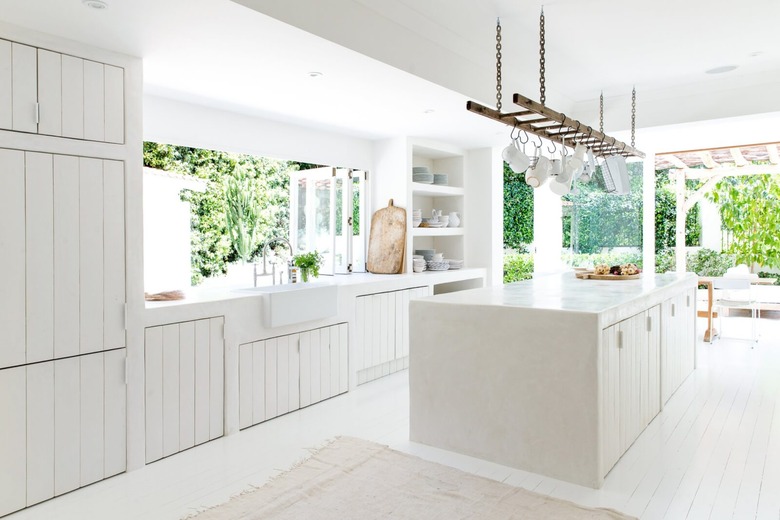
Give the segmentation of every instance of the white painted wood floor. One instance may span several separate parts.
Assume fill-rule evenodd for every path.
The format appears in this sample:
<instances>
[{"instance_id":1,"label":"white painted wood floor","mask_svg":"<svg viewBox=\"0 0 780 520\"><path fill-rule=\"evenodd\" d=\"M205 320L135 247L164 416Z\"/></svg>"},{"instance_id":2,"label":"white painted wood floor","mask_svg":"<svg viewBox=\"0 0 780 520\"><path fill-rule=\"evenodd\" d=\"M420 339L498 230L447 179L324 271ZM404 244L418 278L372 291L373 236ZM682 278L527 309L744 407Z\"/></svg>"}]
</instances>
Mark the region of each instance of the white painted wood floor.
<instances>
[{"instance_id":1,"label":"white painted wood floor","mask_svg":"<svg viewBox=\"0 0 780 520\"><path fill-rule=\"evenodd\" d=\"M8 517L13 520L34 519L80 520L91 519L176 519L228 500L230 496L263 483L307 454L307 450L336 435L349 435L383 443L418 456L521 487L590 506L608 506L645 519L691 519L754 518L778 520L780 512L780 321L761 320L761 340L753 351L749 341L724 339L698 346L698 367L607 477L602 490L595 490L408 442L408 376L406 371L362 386L355 391L215 441L52 500ZM748 318L725 318L726 334L749 334Z\"/></svg>"}]
</instances>

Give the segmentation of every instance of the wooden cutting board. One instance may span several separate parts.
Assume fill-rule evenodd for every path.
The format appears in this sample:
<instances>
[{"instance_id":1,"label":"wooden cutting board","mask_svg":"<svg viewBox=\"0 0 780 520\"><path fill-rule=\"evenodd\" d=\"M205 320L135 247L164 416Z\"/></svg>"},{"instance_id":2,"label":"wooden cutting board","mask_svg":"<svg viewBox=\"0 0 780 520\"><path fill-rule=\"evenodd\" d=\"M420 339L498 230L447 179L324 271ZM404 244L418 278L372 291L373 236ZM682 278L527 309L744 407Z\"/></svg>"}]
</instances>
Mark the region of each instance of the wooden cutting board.
<instances>
[{"instance_id":1,"label":"wooden cutting board","mask_svg":"<svg viewBox=\"0 0 780 520\"><path fill-rule=\"evenodd\" d=\"M405 209L394 206L391 198L388 206L375 212L372 218L369 239L367 261L367 271L376 274L394 274L403 272L406 237L406 213Z\"/></svg>"}]
</instances>

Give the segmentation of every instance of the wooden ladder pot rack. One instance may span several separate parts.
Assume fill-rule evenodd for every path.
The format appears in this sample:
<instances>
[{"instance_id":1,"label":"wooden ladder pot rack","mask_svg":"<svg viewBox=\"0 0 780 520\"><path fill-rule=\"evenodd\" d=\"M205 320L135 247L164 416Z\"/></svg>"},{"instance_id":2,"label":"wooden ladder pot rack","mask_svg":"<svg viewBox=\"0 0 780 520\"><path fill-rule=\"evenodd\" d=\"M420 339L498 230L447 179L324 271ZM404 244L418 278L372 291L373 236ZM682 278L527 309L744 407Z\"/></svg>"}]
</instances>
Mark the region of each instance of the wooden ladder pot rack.
<instances>
[{"instance_id":1,"label":"wooden ladder pot rack","mask_svg":"<svg viewBox=\"0 0 780 520\"><path fill-rule=\"evenodd\" d=\"M466 108L472 112L560 144L565 145L564 141L575 142L580 142L592 148L594 154L603 157L615 154L643 158L645 154L631 146L553 110L515 92L513 96L513 103L519 106L521 110L507 113L503 113L473 101L468 101Z\"/></svg>"}]
</instances>

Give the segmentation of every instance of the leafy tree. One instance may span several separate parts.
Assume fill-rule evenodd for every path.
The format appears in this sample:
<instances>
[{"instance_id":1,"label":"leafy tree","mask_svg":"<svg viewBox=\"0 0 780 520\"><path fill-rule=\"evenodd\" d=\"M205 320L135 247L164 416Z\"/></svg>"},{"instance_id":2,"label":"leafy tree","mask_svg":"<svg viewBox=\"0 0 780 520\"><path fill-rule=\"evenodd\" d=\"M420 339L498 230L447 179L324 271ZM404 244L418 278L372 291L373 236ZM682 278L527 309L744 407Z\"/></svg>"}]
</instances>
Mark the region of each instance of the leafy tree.
<instances>
[{"instance_id":1,"label":"leafy tree","mask_svg":"<svg viewBox=\"0 0 780 520\"><path fill-rule=\"evenodd\" d=\"M239 259L239 253L231 244L227 227L226 181L238 169L248 179L257 204L256 227L256 240L247 249L249 258L256 256L263 242L273 236L287 236L289 232L289 172L299 167L296 163L246 155L148 142L144 142L144 165L207 180L206 192L183 190L181 199L190 202L192 211L191 236L192 282L196 284L206 277L224 274L227 270L227 264Z\"/></svg>"},{"instance_id":2,"label":"leafy tree","mask_svg":"<svg viewBox=\"0 0 780 520\"><path fill-rule=\"evenodd\" d=\"M661 251L676 246L676 188L670 180L668 169L656 172L655 218L655 241L656 251ZM700 207L698 203L686 214L686 246L696 246L700 244L701 238L701 224ZM697 188L698 181L688 180L686 188L690 190Z\"/></svg>"},{"instance_id":3,"label":"leafy tree","mask_svg":"<svg viewBox=\"0 0 780 520\"><path fill-rule=\"evenodd\" d=\"M719 204L723 229L727 231L731 240L726 252L735 254L737 263L746 263L753 270L756 264L771 268L780 268L780 175L765 175L727 177L718 182L714 190L707 195L714 203Z\"/></svg>"}]
</instances>

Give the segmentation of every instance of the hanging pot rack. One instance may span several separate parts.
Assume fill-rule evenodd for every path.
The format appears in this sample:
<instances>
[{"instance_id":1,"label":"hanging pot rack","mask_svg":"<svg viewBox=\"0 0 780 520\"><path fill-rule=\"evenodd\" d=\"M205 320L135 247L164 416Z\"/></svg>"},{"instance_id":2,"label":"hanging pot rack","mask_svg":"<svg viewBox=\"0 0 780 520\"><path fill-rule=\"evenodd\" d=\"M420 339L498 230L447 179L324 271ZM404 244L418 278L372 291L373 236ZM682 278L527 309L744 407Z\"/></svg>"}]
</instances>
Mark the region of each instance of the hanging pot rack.
<instances>
[{"instance_id":1,"label":"hanging pot rack","mask_svg":"<svg viewBox=\"0 0 780 520\"><path fill-rule=\"evenodd\" d=\"M540 97L541 103L532 100L518 93L514 93L512 100L519 110L502 113L501 34L500 20L497 21L496 32L496 110L473 101L468 101L466 107L469 111L510 126L515 130L520 130L565 146L568 140L570 145L574 143L582 143L591 148L596 156L604 157L614 155L630 156L644 158L646 154L635 148L635 121L636 91L632 90L632 141L631 146L608 135L603 132L603 93L601 98L600 121L600 131L547 107L544 103L546 99L545 72L545 48L544 14L543 9L540 18Z\"/></svg>"}]
</instances>

